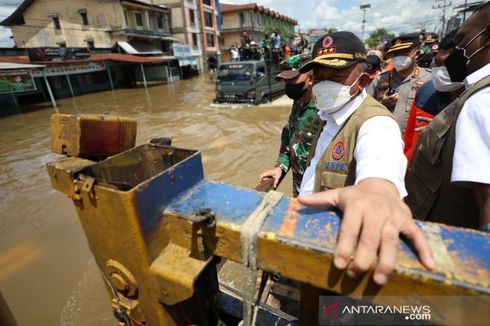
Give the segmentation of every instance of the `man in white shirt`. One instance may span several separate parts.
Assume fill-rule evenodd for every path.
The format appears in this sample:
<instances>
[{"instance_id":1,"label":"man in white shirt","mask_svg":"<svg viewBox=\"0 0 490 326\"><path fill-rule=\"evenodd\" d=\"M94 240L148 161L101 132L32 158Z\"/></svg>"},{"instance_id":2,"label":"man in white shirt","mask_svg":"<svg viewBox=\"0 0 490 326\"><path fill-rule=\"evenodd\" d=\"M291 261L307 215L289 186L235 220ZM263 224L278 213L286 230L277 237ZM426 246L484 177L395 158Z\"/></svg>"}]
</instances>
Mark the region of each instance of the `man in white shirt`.
<instances>
[{"instance_id":1,"label":"man in white shirt","mask_svg":"<svg viewBox=\"0 0 490 326\"><path fill-rule=\"evenodd\" d=\"M231 56L232 61L240 61L240 57L239 50L235 44L231 47Z\"/></svg>"},{"instance_id":2,"label":"man in white shirt","mask_svg":"<svg viewBox=\"0 0 490 326\"><path fill-rule=\"evenodd\" d=\"M368 270L373 264L379 252L379 259L373 277L378 284L384 284L394 268L400 232L413 241L423 263L431 269L434 265L428 245L421 230L415 225L409 210L402 200L406 193L404 185L404 175L406 167L406 160L403 154L403 144L399 127L395 119L387 109L364 91L370 77L366 73L366 51L361 41L351 32L336 32L324 36L315 44L313 51L314 59L301 68L300 72L313 71L313 92L320 117L325 123L310 151L310 164L304 174L300 190L299 202L306 205L333 205L344 211L334 261L337 268L347 268L347 275L354 277ZM355 258L350 261L352 254Z\"/></svg>"},{"instance_id":3,"label":"man in white shirt","mask_svg":"<svg viewBox=\"0 0 490 326\"><path fill-rule=\"evenodd\" d=\"M464 82L466 90L455 102L440 113L428 126L419 140L406 180L409 193L407 202L417 218L471 228L478 228L489 231L490 218L490 69L490 2L487 2L476 10L472 16L465 22L456 35L457 46L444 62L452 82Z\"/></svg>"}]
</instances>

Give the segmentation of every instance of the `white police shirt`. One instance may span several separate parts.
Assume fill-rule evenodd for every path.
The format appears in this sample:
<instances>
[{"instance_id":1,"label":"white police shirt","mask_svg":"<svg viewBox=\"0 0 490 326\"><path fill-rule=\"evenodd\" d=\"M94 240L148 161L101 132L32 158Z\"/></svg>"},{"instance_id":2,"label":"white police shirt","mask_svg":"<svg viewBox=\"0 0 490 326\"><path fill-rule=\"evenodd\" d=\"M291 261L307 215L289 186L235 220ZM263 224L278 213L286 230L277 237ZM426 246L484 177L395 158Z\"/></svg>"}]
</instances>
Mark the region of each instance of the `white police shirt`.
<instances>
[{"instance_id":1,"label":"white police shirt","mask_svg":"<svg viewBox=\"0 0 490 326\"><path fill-rule=\"evenodd\" d=\"M405 187L404 178L407 164L407 160L403 153L403 142L398 124L394 119L386 116L379 116L368 119L361 127L358 134L354 156L356 160L356 184L367 178L381 178L392 182L397 188L401 198L404 198L407 194ZM364 90L356 98L348 103L341 109L335 113L329 114L319 111L320 119L327 121L319 137L314 155L309 165L304 174L300 189L300 195L307 195L313 193L315 177L315 169L318 162L334 137L346 121L359 107L367 95L366 90Z\"/></svg>"},{"instance_id":2,"label":"white police shirt","mask_svg":"<svg viewBox=\"0 0 490 326\"><path fill-rule=\"evenodd\" d=\"M486 184L490 184L490 87L486 87L471 96L465 103L463 107L456 123L456 141L453 159L452 182L473 182ZM466 90L467 89L482 79L490 75L490 63L467 76L464 82Z\"/></svg>"}]
</instances>

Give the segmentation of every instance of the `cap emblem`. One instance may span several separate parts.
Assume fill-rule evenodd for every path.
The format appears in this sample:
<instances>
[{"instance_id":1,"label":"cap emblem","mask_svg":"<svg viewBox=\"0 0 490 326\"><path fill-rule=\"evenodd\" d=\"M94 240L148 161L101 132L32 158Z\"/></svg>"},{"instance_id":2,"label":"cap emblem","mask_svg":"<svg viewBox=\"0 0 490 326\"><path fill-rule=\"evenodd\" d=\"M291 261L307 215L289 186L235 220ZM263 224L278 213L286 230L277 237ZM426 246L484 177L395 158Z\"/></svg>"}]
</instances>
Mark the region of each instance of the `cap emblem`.
<instances>
[{"instance_id":1,"label":"cap emblem","mask_svg":"<svg viewBox=\"0 0 490 326\"><path fill-rule=\"evenodd\" d=\"M332 37L328 36L326 37L325 37L322 43L322 44L324 48L328 48L328 47L332 46L333 42L333 41Z\"/></svg>"},{"instance_id":2,"label":"cap emblem","mask_svg":"<svg viewBox=\"0 0 490 326\"><path fill-rule=\"evenodd\" d=\"M398 45L402 43L403 42L399 39L398 38L395 42L395 45Z\"/></svg>"}]
</instances>

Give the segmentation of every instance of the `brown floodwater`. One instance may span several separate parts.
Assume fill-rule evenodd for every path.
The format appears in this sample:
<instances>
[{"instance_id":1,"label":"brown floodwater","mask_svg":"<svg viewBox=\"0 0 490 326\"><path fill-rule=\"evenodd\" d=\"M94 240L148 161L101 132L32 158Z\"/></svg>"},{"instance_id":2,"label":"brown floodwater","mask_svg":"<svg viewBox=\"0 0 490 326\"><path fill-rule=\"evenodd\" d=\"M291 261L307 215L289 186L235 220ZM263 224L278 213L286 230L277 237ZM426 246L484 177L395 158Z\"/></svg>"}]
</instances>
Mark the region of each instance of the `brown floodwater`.
<instances>
[{"instance_id":1,"label":"brown floodwater","mask_svg":"<svg viewBox=\"0 0 490 326\"><path fill-rule=\"evenodd\" d=\"M19 325L115 325L109 299L87 244L72 203L69 198L51 188L45 164L60 157L50 151L50 115L55 111L51 108L0 119L0 288ZM261 172L272 167L280 145L280 132L288 117L291 103L282 97L274 103L257 107L223 106L211 105L214 94L214 86L205 75L189 80L179 81L173 84L153 86L147 89L123 89L92 94L57 101L59 113L101 113L134 117L138 122L137 144L147 143L151 138L168 136L173 138L173 146L202 150L205 175L208 179L244 187L254 187ZM291 195L291 180L290 175L278 189Z\"/></svg>"}]
</instances>

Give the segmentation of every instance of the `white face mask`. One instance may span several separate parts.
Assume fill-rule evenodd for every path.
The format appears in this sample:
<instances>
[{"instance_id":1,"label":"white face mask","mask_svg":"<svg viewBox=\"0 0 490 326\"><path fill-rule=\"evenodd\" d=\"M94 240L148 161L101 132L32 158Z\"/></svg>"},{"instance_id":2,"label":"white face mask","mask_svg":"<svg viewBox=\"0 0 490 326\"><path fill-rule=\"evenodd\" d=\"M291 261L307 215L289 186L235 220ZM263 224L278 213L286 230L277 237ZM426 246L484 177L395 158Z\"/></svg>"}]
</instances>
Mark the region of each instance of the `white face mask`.
<instances>
[{"instance_id":1,"label":"white face mask","mask_svg":"<svg viewBox=\"0 0 490 326\"><path fill-rule=\"evenodd\" d=\"M434 66L431 71L431 75L435 89L440 92L449 92L454 91L462 87L463 83L459 82L452 82L447 69L445 66Z\"/></svg>"},{"instance_id":2,"label":"white face mask","mask_svg":"<svg viewBox=\"0 0 490 326\"><path fill-rule=\"evenodd\" d=\"M359 79L363 74L362 74L350 85L345 85L337 82L326 80L318 83L314 85L312 89L317 109L322 113L330 114L338 111L344 106L352 99L352 95L350 93L351 88Z\"/></svg>"},{"instance_id":3,"label":"white face mask","mask_svg":"<svg viewBox=\"0 0 490 326\"><path fill-rule=\"evenodd\" d=\"M395 70L398 71L402 71L406 69L412 64L413 60L411 57L407 56L397 56L392 58L392 62Z\"/></svg>"}]
</instances>

